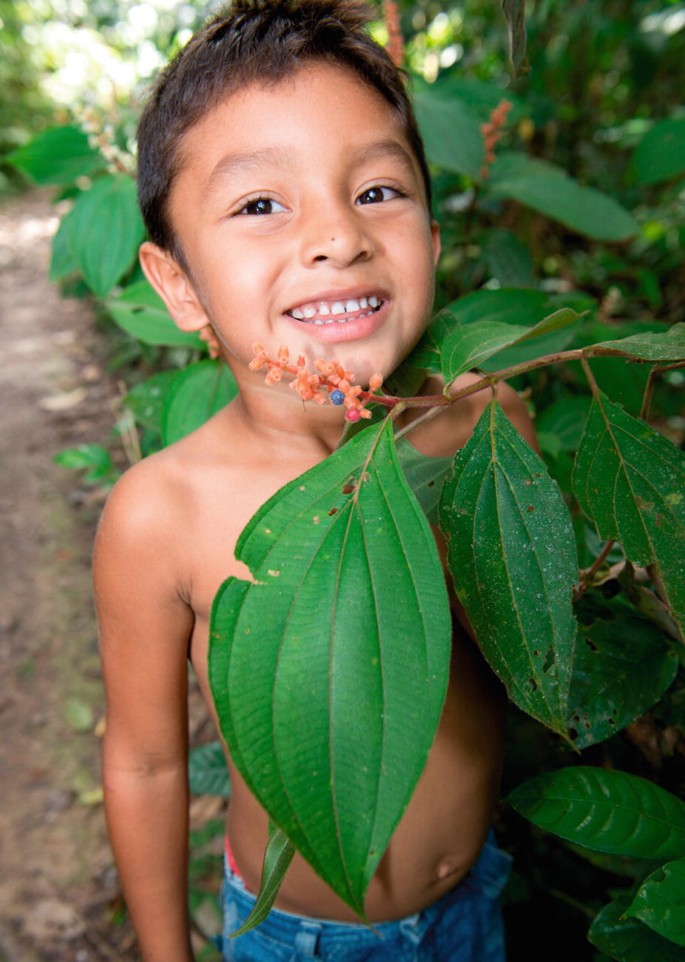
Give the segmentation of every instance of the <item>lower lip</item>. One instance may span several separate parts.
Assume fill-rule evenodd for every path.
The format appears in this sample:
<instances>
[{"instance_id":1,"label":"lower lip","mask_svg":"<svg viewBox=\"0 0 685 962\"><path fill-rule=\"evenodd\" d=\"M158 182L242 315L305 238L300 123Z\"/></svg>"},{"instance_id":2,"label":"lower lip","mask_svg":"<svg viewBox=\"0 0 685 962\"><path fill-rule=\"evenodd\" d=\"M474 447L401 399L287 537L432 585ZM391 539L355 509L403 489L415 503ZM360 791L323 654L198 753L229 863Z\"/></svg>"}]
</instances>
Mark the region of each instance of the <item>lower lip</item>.
<instances>
[{"instance_id":1,"label":"lower lip","mask_svg":"<svg viewBox=\"0 0 685 962\"><path fill-rule=\"evenodd\" d=\"M377 310L364 316L347 320L343 322L337 322L322 324L307 323L285 315L287 319L301 331L305 329L307 334L320 341L339 343L368 337L381 327L386 320L389 303L386 299Z\"/></svg>"}]
</instances>

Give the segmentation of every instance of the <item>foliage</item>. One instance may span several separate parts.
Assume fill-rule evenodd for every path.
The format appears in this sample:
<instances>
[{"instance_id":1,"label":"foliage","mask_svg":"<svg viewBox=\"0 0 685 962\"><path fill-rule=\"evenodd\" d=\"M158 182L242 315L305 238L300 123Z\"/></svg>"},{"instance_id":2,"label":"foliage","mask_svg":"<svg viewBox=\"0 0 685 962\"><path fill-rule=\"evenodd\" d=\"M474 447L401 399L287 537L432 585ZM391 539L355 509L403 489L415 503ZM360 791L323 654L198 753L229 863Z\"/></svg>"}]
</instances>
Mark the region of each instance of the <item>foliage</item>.
<instances>
[{"instance_id":1,"label":"foliage","mask_svg":"<svg viewBox=\"0 0 685 962\"><path fill-rule=\"evenodd\" d=\"M534 868L521 871L509 899L518 916L554 889L559 903L580 904L592 921L588 938L604 955L622 962L685 958L682 922L683 840L682 763L685 729L682 638L685 510L680 399L685 351L682 270L685 237L684 64L682 7L642 0L631 5L549 1L531 11L525 59L517 22L513 59L532 68L514 79L508 71L504 24L497 4L402 3L401 20L417 109L434 177L435 207L444 237L435 320L387 391L410 396L419 371L440 372L448 382L467 369L482 370L481 390L508 379L527 399L538 426L542 458L523 442L493 401L467 444L450 463L421 458L406 439L394 439L391 419L373 421L322 464L280 491L250 520L236 548L260 583L228 582L214 601L211 676L219 714L237 765L274 820L263 908L269 906L293 844L361 915L365 888L419 775L434 732L447 675L447 611L437 557L423 512L446 533L451 578L487 656L516 706L506 780L510 803L533 828L502 815L511 846L536 852ZM199 338L179 333L134 264L141 230L126 163L115 163L99 138L69 124L46 132L10 156L17 167L72 198L53 246L52 276L66 283L78 276L106 308L139 368L125 405L137 424L144 452L184 436L235 394L235 385ZM112 468L100 449L64 454L63 460L110 479ZM197 785L227 788L209 754ZM302 705L291 682L305 662L310 683ZM249 705L241 678L250 671Z\"/></svg>"}]
</instances>

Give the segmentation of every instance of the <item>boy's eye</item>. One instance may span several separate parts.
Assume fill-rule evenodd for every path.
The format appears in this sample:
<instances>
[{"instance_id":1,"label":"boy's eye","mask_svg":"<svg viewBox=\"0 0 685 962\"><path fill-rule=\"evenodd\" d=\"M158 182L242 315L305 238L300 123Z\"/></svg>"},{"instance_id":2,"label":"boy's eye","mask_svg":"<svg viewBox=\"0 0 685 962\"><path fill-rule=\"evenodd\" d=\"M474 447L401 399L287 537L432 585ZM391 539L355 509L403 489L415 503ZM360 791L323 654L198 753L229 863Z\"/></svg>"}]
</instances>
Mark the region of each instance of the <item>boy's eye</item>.
<instances>
[{"instance_id":1,"label":"boy's eye","mask_svg":"<svg viewBox=\"0 0 685 962\"><path fill-rule=\"evenodd\" d=\"M236 213L246 215L268 215L285 211L286 209L283 205L271 198L265 197L261 197L249 201Z\"/></svg>"},{"instance_id":2,"label":"boy's eye","mask_svg":"<svg viewBox=\"0 0 685 962\"><path fill-rule=\"evenodd\" d=\"M392 199L401 196L400 191L391 187L383 186L374 186L362 192L357 199L356 203L361 205L381 203Z\"/></svg>"}]
</instances>

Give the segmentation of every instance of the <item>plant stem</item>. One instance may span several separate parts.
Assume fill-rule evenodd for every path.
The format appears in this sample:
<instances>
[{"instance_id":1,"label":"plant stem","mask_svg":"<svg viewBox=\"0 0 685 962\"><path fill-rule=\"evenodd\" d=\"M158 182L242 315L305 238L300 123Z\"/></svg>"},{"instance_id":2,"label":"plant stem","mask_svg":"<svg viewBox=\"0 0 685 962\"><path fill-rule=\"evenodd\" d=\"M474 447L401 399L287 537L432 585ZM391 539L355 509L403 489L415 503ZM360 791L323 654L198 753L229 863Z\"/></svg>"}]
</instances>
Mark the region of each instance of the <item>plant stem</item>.
<instances>
[{"instance_id":1,"label":"plant stem","mask_svg":"<svg viewBox=\"0 0 685 962\"><path fill-rule=\"evenodd\" d=\"M579 596L586 591L591 584L595 576L604 563L615 544L615 540L608 540L605 544L602 550L590 567L581 573L581 583L579 586L577 594Z\"/></svg>"}]
</instances>

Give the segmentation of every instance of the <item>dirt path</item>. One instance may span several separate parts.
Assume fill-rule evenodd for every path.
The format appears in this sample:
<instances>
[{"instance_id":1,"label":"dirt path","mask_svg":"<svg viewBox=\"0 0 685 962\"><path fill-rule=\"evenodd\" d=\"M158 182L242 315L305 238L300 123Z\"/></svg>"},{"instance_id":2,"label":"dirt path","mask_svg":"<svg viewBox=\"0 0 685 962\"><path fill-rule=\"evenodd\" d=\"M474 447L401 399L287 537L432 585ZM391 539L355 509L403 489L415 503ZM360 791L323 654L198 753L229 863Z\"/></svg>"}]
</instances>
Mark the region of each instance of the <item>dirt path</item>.
<instances>
[{"instance_id":1,"label":"dirt path","mask_svg":"<svg viewBox=\"0 0 685 962\"><path fill-rule=\"evenodd\" d=\"M99 339L88 303L62 299L47 279L50 239L57 222L46 195L37 192L0 207L0 397L2 416L0 439L0 723L0 962L102 962L135 958L128 925L113 926L118 906L118 887L106 839L99 793L99 744L95 730L103 705L90 586L90 554L93 530L102 503L88 495L73 474L53 464L53 455L67 446L106 439L113 423L109 397L113 389L101 371Z\"/></svg>"}]
</instances>

